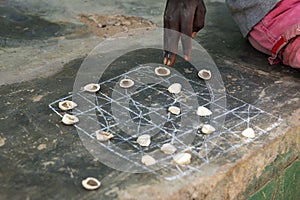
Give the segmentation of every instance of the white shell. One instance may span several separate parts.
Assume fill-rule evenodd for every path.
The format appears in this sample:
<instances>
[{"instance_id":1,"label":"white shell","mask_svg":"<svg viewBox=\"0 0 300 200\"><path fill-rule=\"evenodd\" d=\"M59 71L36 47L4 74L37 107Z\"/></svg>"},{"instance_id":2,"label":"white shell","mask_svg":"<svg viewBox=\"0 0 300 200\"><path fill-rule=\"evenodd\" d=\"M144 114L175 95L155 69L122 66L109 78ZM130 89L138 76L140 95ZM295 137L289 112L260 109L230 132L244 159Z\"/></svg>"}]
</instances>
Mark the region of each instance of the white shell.
<instances>
[{"instance_id":1,"label":"white shell","mask_svg":"<svg viewBox=\"0 0 300 200\"><path fill-rule=\"evenodd\" d=\"M209 80L211 77L211 72L212 71L208 70L203 69L205 70L201 70L198 72L198 76L203 79L205 80Z\"/></svg>"},{"instance_id":2,"label":"white shell","mask_svg":"<svg viewBox=\"0 0 300 200\"><path fill-rule=\"evenodd\" d=\"M134 81L130 79L122 79L120 82L120 87L125 88L129 88L133 86L134 85Z\"/></svg>"},{"instance_id":3,"label":"white shell","mask_svg":"<svg viewBox=\"0 0 300 200\"><path fill-rule=\"evenodd\" d=\"M98 179L91 177L89 177L83 180L82 181L82 185L85 189L90 190L94 190L98 189L101 185L101 183Z\"/></svg>"},{"instance_id":4,"label":"white shell","mask_svg":"<svg viewBox=\"0 0 300 200\"><path fill-rule=\"evenodd\" d=\"M147 134L143 135L142 135L137 138L137 143L141 146L142 146L146 147L150 145L151 141L151 136Z\"/></svg>"},{"instance_id":5,"label":"white shell","mask_svg":"<svg viewBox=\"0 0 300 200\"><path fill-rule=\"evenodd\" d=\"M114 135L108 132L102 131L96 131L96 136L97 140L102 141L106 141L114 137Z\"/></svg>"},{"instance_id":6,"label":"white shell","mask_svg":"<svg viewBox=\"0 0 300 200\"><path fill-rule=\"evenodd\" d=\"M66 125L72 125L78 122L79 122L79 121L78 117L74 116L75 115L71 115L66 113L66 115L65 113L62 119L62 122Z\"/></svg>"},{"instance_id":7,"label":"white shell","mask_svg":"<svg viewBox=\"0 0 300 200\"><path fill-rule=\"evenodd\" d=\"M176 164L183 165L185 165L190 164L191 160L191 156L192 157L190 153L181 152L177 154L173 157L173 161L174 160Z\"/></svg>"},{"instance_id":8,"label":"white shell","mask_svg":"<svg viewBox=\"0 0 300 200\"><path fill-rule=\"evenodd\" d=\"M179 115L181 111L179 107L174 106L170 106L168 109L169 112L176 115Z\"/></svg>"},{"instance_id":9,"label":"white shell","mask_svg":"<svg viewBox=\"0 0 300 200\"><path fill-rule=\"evenodd\" d=\"M99 84L91 83L89 84L88 84L84 86L84 90L90 92L96 92L100 90L100 85Z\"/></svg>"},{"instance_id":10,"label":"white shell","mask_svg":"<svg viewBox=\"0 0 300 200\"><path fill-rule=\"evenodd\" d=\"M176 152L177 148L173 145L170 143L166 143L165 145L164 143L160 149L162 151L166 154L172 154Z\"/></svg>"},{"instance_id":11,"label":"white shell","mask_svg":"<svg viewBox=\"0 0 300 200\"><path fill-rule=\"evenodd\" d=\"M64 111L70 110L76 107L77 105L75 102L67 100L61 102L60 101L58 105L60 109Z\"/></svg>"},{"instance_id":12,"label":"white shell","mask_svg":"<svg viewBox=\"0 0 300 200\"><path fill-rule=\"evenodd\" d=\"M198 116L210 116L212 113L209 109L203 106L199 106L196 113Z\"/></svg>"},{"instance_id":13,"label":"white shell","mask_svg":"<svg viewBox=\"0 0 300 200\"><path fill-rule=\"evenodd\" d=\"M216 129L212 126L208 124L204 124L206 125L203 125L202 130L201 128L202 133L206 134L210 134L216 131Z\"/></svg>"},{"instance_id":14,"label":"white shell","mask_svg":"<svg viewBox=\"0 0 300 200\"><path fill-rule=\"evenodd\" d=\"M172 84L170 87L169 85L168 91L171 93L175 94L179 94L181 92L182 86L182 85L178 83L176 83Z\"/></svg>"},{"instance_id":15,"label":"white shell","mask_svg":"<svg viewBox=\"0 0 300 200\"><path fill-rule=\"evenodd\" d=\"M249 128L245 129L242 133L243 136L250 138L254 138L255 137L255 133L253 129L252 128Z\"/></svg>"},{"instance_id":16,"label":"white shell","mask_svg":"<svg viewBox=\"0 0 300 200\"><path fill-rule=\"evenodd\" d=\"M170 75L170 70L168 68L164 67L158 67L156 68L155 69L155 74L159 76L166 76Z\"/></svg>"},{"instance_id":17,"label":"white shell","mask_svg":"<svg viewBox=\"0 0 300 200\"><path fill-rule=\"evenodd\" d=\"M151 156L149 155L145 155L143 156L142 157L141 162L147 166L153 165L156 164L156 160Z\"/></svg>"}]
</instances>

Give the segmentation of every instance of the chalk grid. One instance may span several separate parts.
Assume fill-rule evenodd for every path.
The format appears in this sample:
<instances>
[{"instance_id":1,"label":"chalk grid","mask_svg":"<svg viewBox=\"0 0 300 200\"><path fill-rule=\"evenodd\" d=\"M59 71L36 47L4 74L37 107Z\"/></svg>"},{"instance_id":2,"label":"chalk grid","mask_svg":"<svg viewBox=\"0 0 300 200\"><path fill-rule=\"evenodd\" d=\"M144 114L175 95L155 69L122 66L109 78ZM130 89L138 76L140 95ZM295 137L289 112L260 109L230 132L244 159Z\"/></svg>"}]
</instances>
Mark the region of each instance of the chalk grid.
<instances>
[{"instance_id":1,"label":"chalk grid","mask_svg":"<svg viewBox=\"0 0 300 200\"><path fill-rule=\"evenodd\" d=\"M185 90L185 84L182 78L175 73L171 73L171 75L166 77L159 77L154 74L153 68L145 66L141 66L132 71L128 72L100 83L101 88L99 92L93 94L82 91L65 97L52 102L49 106L55 113L62 117L64 113L58 107L58 102L65 100L82 99L79 101L85 103L85 110L81 110L81 105L67 113L75 115L82 121L93 121L98 130L111 132L115 137L107 142L96 142L110 152L122 156L119 152L123 151L127 152L126 160L154 174L167 180L172 180L189 174L195 171L201 171L201 166L212 161L212 160L259 138L261 135L266 134L280 124L281 119L256 107L234 97L228 94L219 96L215 99L214 92L204 81L188 79L188 81L195 91ZM161 156L156 153L163 144L170 142L176 145L178 152L184 150L192 153L192 160L191 164L183 166L177 165L172 162L173 155L167 155ZM193 98L198 101L199 106L204 106L208 108L213 108L214 115L210 117L191 117L192 122L181 130L181 119L194 115L198 105L188 105L189 99ZM152 167L147 167L142 164L140 160L140 154L151 154L156 158L157 162L160 166L158 170ZM137 136L153 131L151 145L148 147L140 147L136 142ZM183 84L182 95L171 95L163 85L171 85L175 81ZM129 78L135 81L135 88L131 89L124 89L124 92L120 92L120 88L116 87L122 78ZM92 129L82 128L80 122L74 126L78 129L77 130L95 140L95 126L91 126ZM216 127L216 131L212 134L208 135L203 135L200 130L203 124L212 124ZM253 128L257 137L249 139L242 136L240 132L249 127ZM183 112L178 117L167 112L168 107L172 105L179 106ZM189 144L181 141L187 134L191 135L191 131L193 136L193 141ZM131 130L129 126L124 126L123 130L118 126L130 124L131 123L136 123L139 130ZM143 84L147 78L152 80L152 84ZM218 124L218 119L225 118L224 124ZM152 118L159 118L159 123L153 123ZM112 99L111 92L115 92L117 98ZM224 102L224 97L227 102L226 108L220 102ZM146 126L154 128L142 129ZM118 120L112 113L117 114ZM118 108L113 111L114 107ZM125 131L124 127L128 127Z\"/></svg>"}]
</instances>

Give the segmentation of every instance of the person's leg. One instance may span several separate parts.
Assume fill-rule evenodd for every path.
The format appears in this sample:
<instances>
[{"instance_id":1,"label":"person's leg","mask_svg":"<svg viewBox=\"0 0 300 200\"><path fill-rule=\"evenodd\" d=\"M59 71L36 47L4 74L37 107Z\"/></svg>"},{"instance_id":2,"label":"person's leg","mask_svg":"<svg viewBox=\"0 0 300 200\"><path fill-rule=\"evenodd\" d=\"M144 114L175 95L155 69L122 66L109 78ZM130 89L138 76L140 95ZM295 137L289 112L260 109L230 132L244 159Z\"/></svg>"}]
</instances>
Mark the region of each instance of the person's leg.
<instances>
[{"instance_id":1,"label":"person's leg","mask_svg":"<svg viewBox=\"0 0 300 200\"><path fill-rule=\"evenodd\" d=\"M283 0L277 4L275 8L272 10L256 25L253 28L250 32L248 38L250 43L258 50L271 56L269 60L271 64L281 61L285 64L296 68L300 68L300 53L299 49L300 45L300 40L298 36L300 33L300 0Z\"/></svg>"}]
</instances>

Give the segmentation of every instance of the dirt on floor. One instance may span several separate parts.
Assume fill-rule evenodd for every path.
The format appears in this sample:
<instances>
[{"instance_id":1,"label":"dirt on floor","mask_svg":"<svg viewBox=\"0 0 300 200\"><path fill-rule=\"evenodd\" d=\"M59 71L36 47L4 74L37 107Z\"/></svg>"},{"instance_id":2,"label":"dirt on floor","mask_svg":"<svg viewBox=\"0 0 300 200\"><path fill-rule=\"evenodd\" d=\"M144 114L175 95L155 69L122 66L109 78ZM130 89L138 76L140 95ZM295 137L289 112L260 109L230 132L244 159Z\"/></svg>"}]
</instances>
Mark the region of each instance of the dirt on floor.
<instances>
[{"instance_id":1,"label":"dirt on floor","mask_svg":"<svg viewBox=\"0 0 300 200\"><path fill-rule=\"evenodd\" d=\"M130 16L116 15L118 16L106 15L100 15L96 14L86 15L83 14L79 16L80 21L81 21L87 25L91 31L100 37L111 37L119 33L123 32L127 32L133 29L140 28L150 28L155 27L157 26L153 22L141 17Z\"/></svg>"}]
</instances>

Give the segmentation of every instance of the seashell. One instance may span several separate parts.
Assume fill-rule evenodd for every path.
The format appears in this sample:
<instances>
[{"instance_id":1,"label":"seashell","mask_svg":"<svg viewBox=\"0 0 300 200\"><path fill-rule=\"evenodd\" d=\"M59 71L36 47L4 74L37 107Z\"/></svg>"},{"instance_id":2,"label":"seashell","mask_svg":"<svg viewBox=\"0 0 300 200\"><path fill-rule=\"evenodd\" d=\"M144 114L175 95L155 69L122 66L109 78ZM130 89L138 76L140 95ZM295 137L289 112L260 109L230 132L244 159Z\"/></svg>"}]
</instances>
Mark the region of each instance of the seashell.
<instances>
[{"instance_id":1,"label":"seashell","mask_svg":"<svg viewBox=\"0 0 300 200\"><path fill-rule=\"evenodd\" d=\"M120 82L120 87L125 88L129 88L133 86L134 85L134 81L130 79L122 79Z\"/></svg>"},{"instance_id":2,"label":"seashell","mask_svg":"<svg viewBox=\"0 0 300 200\"><path fill-rule=\"evenodd\" d=\"M171 93L175 94L179 94L181 92L182 86L182 85L178 83L176 83L172 84L170 87L169 85L168 91Z\"/></svg>"},{"instance_id":3,"label":"seashell","mask_svg":"<svg viewBox=\"0 0 300 200\"><path fill-rule=\"evenodd\" d=\"M164 143L160 149L162 151L166 154L172 154L176 152L177 148L173 145L170 143L166 143L165 145Z\"/></svg>"},{"instance_id":4,"label":"seashell","mask_svg":"<svg viewBox=\"0 0 300 200\"><path fill-rule=\"evenodd\" d=\"M168 109L168 111L175 115L179 115L181 111L179 107L174 106L170 106Z\"/></svg>"},{"instance_id":5,"label":"seashell","mask_svg":"<svg viewBox=\"0 0 300 200\"><path fill-rule=\"evenodd\" d=\"M66 115L65 113L62 119L62 122L66 125L72 125L78 122L79 122L79 121L78 117L74 116L75 115L71 115L66 113Z\"/></svg>"},{"instance_id":6,"label":"seashell","mask_svg":"<svg viewBox=\"0 0 300 200\"><path fill-rule=\"evenodd\" d=\"M96 136L97 140L102 141L106 141L114 137L114 135L108 132L102 131L96 131Z\"/></svg>"},{"instance_id":7,"label":"seashell","mask_svg":"<svg viewBox=\"0 0 300 200\"><path fill-rule=\"evenodd\" d=\"M86 91L91 92L96 92L100 90L100 85L99 84L91 83L86 85L85 85L83 89Z\"/></svg>"},{"instance_id":8,"label":"seashell","mask_svg":"<svg viewBox=\"0 0 300 200\"><path fill-rule=\"evenodd\" d=\"M245 129L242 133L242 135L248 138L254 138L255 137L255 133L253 129L252 128L249 128Z\"/></svg>"},{"instance_id":9,"label":"seashell","mask_svg":"<svg viewBox=\"0 0 300 200\"><path fill-rule=\"evenodd\" d=\"M208 116L212 114L212 112L207 108L203 106L199 106L196 113L198 116Z\"/></svg>"},{"instance_id":10,"label":"seashell","mask_svg":"<svg viewBox=\"0 0 300 200\"><path fill-rule=\"evenodd\" d=\"M149 155L145 155L143 156L142 157L141 162L147 166L153 165L156 164L156 160L151 156Z\"/></svg>"},{"instance_id":11,"label":"seashell","mask_svg":"<svg viewBox=\"0 0 300 200\"><path fill-rule=\"evenodd\" d=\"M208 70L203 69L205 70L201 70L198 72L198 76L203 79L205 80L209 80L211 77L211 72L212 71Z\"/></svg>"},{"instance_id":12,"label":"seashell","mask_svg":"<svg viewBox=\"0 0 300 200\"><path fill-rule=\"evenodd\" d=\"M142 146L146 147L150 145L151 141L151 136L147 134L146 134L139 136L137 139L137 143L141 146Z\"/></svg>"},{"instance_id":13,"label":"seashell","mask_svg":"<svg viewBox=\"0 0 300 200\"><path fill-rule=\"evenodd\" d=\"M206 125L203 125L202 130L201 128L202 133L206 134L210 134L216 131L216 129L212 126L208 124L204 124Z\"/></svg>"},{"instance_id":14,"label":"seashell","mask_svg":"<svg viewBox=\"0 0 300 200\"><path fill-rule=\"evenodd\" d=\"M101 185L101 183L98 179L91 177L89 177L83 180L82 181L82 185L85 189L90 190L94 190L98 189Z\"/></svg>"},{"instance_id":15,"label":"seashell","mask_svg":"<svg viewBox=\"0 0 300 200\"><path fill-rule=\"evenodd\" d=\"M77 105L75 102L67 100L61 102L60 101L58 105L60 109L64 111L70 110L76 107Z\"/></svg>"},{"instance_id":16,"label":"seashell","mask_svg":"<svg viewBox=\"0 0 300 200\"><path fill-rule=\"evenodd\" d=\"M170 70L168 68L164 67L158 67L156 68L155 69L155 74L159 76L166 76L170 75Z\"/></svg>"},{"instance_id":17,"label":"seashell","mask_svg":"<svg viewBox=\"0 0 300 200\"><path fill-rule=\"evenodd\" d=\"M190 164L192 155L189 153L181 152L177 154L173 157L173 161L174 160L176 164L183 165L185 165Z\"/></svg>"}]
</instances>

